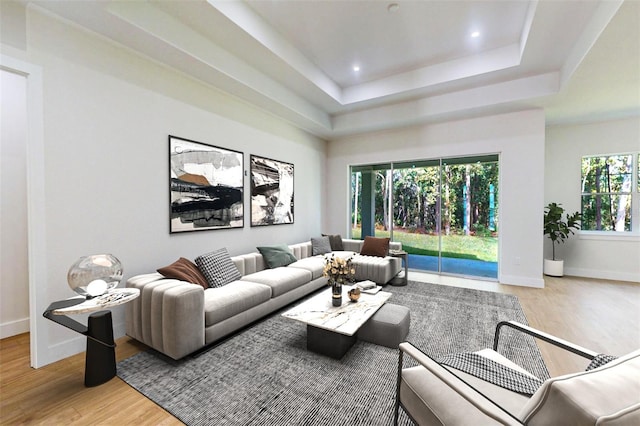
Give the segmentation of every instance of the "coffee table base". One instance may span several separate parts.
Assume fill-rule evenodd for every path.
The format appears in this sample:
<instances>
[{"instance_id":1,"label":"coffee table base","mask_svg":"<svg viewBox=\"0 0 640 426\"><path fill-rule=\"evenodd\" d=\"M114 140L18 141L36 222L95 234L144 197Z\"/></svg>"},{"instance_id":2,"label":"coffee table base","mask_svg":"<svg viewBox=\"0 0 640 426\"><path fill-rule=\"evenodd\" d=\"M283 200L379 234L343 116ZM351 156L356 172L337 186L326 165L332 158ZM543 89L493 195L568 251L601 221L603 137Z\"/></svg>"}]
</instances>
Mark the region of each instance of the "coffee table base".
<instances>
[{"instance_id":1,"label":"coffee table base","mask_svg":"<svg viewBox=\"0 0 640 426\"><path fill-rule=\"evenodd\" d=\"M307 349L314 352L336 359L341 359L355 343L356 339L355 335L350 336L320 328L307 324Z\"/></svg>"}]
</instances>

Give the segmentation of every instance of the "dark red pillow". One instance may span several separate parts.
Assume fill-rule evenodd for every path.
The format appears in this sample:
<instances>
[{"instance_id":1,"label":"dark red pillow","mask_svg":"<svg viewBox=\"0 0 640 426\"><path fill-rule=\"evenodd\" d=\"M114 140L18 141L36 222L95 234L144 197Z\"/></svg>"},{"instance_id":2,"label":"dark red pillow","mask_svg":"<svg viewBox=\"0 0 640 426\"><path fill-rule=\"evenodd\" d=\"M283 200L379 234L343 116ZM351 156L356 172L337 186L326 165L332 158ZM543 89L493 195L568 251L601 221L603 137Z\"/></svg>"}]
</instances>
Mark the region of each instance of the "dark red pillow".
<instances>
[{"instance_id":1,"label":"dark red pillow","mask_svg":"<svg viewBox=\"0 0 640 426\"><path fill-rule=\"evenodd\" d=\"M373 256L384 257L388 255L390 238L380 238L376 237L366 236L360 252L360 254L365 255Z\"/></svg>"},{"instance_id":2,"label":"dark red pillow","mask_svg":"<svg viewBox=\"0 0 640 426\"><path fill-rule=\"evenodd\" d=\"M182 257L170 265L158 269L157 272L168 278L176 279L200 285L205 289L209 288L207 281L195 264L189 260Z\"/></svg>"}]
</instances>

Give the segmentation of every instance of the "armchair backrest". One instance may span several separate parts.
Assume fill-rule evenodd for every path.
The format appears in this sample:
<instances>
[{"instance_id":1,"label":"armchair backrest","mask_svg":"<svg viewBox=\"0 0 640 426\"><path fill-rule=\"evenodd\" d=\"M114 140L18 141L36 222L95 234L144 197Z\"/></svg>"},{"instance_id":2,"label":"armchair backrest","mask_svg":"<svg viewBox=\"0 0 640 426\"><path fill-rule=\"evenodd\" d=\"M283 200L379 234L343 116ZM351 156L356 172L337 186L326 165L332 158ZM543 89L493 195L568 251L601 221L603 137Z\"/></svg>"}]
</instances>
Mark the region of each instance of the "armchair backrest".
<instances>
[{"instance_id":1,"label":"armchair backrest","mask_svg":"<svg viewBox=\"0 0 640 426\"><path fill-rule=\"evenodd\" d=\"M593 370L551 378L544 382L523 408L519 416L525 425L573 424L612 425L640 425L640 349Z\"/></svg>"}]
</instances>

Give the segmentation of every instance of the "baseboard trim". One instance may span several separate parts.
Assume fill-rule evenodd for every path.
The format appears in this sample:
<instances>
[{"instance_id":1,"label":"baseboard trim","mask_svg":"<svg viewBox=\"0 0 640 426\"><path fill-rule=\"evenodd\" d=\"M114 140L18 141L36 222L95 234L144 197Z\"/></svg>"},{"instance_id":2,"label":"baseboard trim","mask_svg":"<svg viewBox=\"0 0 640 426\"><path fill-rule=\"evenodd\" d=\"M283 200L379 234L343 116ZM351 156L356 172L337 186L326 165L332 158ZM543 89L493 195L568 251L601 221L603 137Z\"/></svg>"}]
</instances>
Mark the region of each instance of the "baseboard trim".
<instances>
[{"instance_id":1,"label":"baseboard trim","mask_svg":"<svg viewBox=\"0 0 640 426\"><path fill-rule=\"evenodd\" d=\"M534 278L521 276L517 276L501 274L499 278L499 283L502 284L520 286L527 287L540 288L544 288L544 278Z\"/></svg>"},{"instance_id":2,"label":"baseboard trim","mask_svg":"<svg viewBox=\"0 0 640 426\"><path fill-rule=\"evenodd\" d=\"M76 336L62 342L49 346L48 359L41 366L53 363L85 351L86 349L86 337L78 333ZM114 340L115 340L126 335L126 323L124 322L113 323Z\"/></svg>"},{"instance_id":3,"label":"baseboard trim","mask_svg":"<svg viewBox=\"0 0 640 426\"><path fill-rule=\"evenodd\" d=\"M24 333L29 332L30 328L29 319L28 317L22 319L10 321L0 324L0 339L2 339Z\"/></svg>"},{"instance_id":4,"label":"baseboard trim","mask_svg":"<svg viewBox=\"0 0 640 426\"><path fill-rule=\"evenodd\" d=\"M624 281L640 283L640 273L636 273L613 271L598 270L581 268L570 268L565 265L564 272L565 275L588 278L602 279L620 281Z\"/></svg>"}]
</instances>

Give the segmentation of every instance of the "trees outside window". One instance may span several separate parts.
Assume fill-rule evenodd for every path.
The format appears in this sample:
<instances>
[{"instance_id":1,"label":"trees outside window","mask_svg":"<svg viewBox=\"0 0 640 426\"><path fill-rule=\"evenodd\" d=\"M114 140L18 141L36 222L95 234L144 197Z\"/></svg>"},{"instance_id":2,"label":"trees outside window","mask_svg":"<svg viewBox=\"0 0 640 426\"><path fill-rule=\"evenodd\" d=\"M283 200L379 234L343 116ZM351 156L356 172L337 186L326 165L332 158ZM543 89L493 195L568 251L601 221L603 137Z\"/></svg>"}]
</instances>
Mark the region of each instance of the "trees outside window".
<instances>
[{"instance_id":1,"label":"trees outside window","mask_svg":"<svg viewBox=\"0 0 640 426\"><path fill-rule=\"evenodd\" d=\"M369 235L390 237L395 241L401 241L404 249L411 255L437 257L437 262L427 264L426 269L444 272L455 272L458 268L440 260L447 258L466 259L494 264L487 277L497 277L498 216L499 166L497 154L475 157L418 160L393 163L351 166L351 237L359 238ZM421 263L413 261L415 268Z\"/></svg>"},{"instance_id":2,"label":"trees outside window","mask_svg":"<svg viewBox=\"0 0 640 426\"><path fill-rule=\"evenodd\" d=\"M589 231L632 232L635 223L640 220L637 203L640 169L638 162L638 153L633 154L619 154L583 157L581 166L582 230Z\"/></svg>"}]
</instances>

